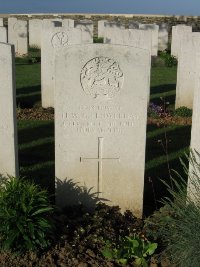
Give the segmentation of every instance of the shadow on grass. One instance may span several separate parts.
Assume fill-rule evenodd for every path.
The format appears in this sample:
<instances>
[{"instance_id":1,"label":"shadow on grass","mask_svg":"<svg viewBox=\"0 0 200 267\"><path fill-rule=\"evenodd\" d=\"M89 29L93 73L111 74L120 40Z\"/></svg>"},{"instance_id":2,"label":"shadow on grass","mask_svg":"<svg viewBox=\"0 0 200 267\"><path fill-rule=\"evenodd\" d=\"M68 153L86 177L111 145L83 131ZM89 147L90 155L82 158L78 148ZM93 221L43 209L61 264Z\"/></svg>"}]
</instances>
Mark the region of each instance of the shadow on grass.
<instances>
[{"instance_id":1,"label":"shadow on grass","mask_svg":"<svg viewBox=\"0 0 200 267\"><path fill-rule=\"evenodd\" d=\"M166 93L176 89L176 84L163 84L165 85L153 86L150 88L151 95L155 94Z\"/></svg>"},{"instance_id":2,"label":"shadow on grass","mask_svg":"<svg viewBox=\"0 0 200 267\"><path fill-rule=\"evenodd\" d=\"M39 85L36 86L28 87L17 89L17 106L20 106L22 108L31 108L37 103L41 101L41 86Z\"/></svg>"},{"instance_id":3,"label":"shadow on grass","mask_svg":"<svg viewBox=\"0 0 200 267\"><path fill-rule=\"evenodd\" d=\"M144 199L144 213L146 217L156 209L162 206L160 202L163 197L169 196L165 185L160 181L163 180L170 184L170 171L174 178L178 178L172 170L176 171L180 174L186 179L187 179L183 171L183 168L180 162L180 157L184 157L184 153L187 152L190 144L190 140L191 126L179 126L177 125L169 126L164 129L155 125L151 125L147 127L146 159L145 174ZM167 156L165 149L166 148L165 143L166 137L168 141L168 147ZM153 131L157 132L157 134L153 134Z\"/></svg>"},{"instance_id":4,"label":"shadow on grass","mask_svg":"<svg viewBox=\"0 0 200 267\"><path fill-rule=\"evenodd\" d=\"M54 123L52 122L21 121L18 125L19 125L18 137L19 141L19 158L20 172L20 176L24 176L40 185L41 187L49 190L50 194L55 194L55 168L54 135Z\"/></svg>"}]
</instances>

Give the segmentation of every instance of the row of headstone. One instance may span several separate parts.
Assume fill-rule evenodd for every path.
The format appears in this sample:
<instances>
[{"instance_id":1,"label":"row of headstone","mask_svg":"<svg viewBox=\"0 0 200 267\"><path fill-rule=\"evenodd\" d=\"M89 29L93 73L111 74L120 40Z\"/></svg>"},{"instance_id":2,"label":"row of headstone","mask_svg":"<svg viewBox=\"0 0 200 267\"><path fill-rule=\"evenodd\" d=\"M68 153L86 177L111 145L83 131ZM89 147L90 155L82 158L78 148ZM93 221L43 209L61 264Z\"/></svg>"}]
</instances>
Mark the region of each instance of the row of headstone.
<instances>
[{"instance_id":1,"label":"row of headstone","mask_svg":"<svg viewBox=\"0 0 200 267\"><path fill-rule=\"evenodd\" d=\"M168 28L166 23L163 23L159 26L155 24L142 24L138 22L132 20L129 24L129 29L140 30L149 31L151 34L151 43L152 41L151 48L152 52L151 55L153 56L157 56L158 50L162 51L168 48ZM125 27L119 22L110 22L103 20L102 21L98 21L98 37L103 37L104 39L108 39L117 38L115 35L117 29L121 30L121 34L124 35L123 30L125 30ZM135 31L135 34L137 34L137 31ZM113 34L112 36L112 32L113 30ZM120 35L120 30L119 33ZM137 38L136 36L135 39Z\"/></svg>"}]
</instances>

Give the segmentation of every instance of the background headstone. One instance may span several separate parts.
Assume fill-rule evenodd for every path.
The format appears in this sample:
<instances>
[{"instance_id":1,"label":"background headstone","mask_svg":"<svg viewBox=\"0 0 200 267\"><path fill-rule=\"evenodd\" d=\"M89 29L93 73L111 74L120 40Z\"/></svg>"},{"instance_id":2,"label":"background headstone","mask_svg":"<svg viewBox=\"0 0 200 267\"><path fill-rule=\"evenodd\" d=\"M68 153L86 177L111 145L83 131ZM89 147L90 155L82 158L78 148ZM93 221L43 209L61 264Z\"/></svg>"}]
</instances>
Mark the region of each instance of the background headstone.
<instances>
[{"instance_id":1,"label":"background headstone","mask_svg":"<svg viewBox=\"0 0 200 267\"><path fill-rule=\"evenodd\" d=\"M4 27L2 26L4 26L3 23L3 18L0 18L0 26Z\"/></svg>"},{"instance_id":2,"label":"background headstone","mask_svg":"<svg viewBox=\"0 0 200 267\"><path fill-rule=\"evenodd\" d=\"M28 53L28 36L27 21L17 20L13 27L17 37L17 41L15 49L15 52L19 55L23 55Z\"/></svg>"},{"instance_id":3,"label":"background headstone","mask_svg":"<svg viewBox=\"0 0 200 267\"><path fill-rule=\"evenodd\" d=\"M15 50L16 50L17 40L16 31L14 30L14 26L17 21L17 18L11 17L9 17L8 20L8 43L13 44L15 46Z\"/></svg>"},{"instance_id":4,"label":"background headstone","mask_svg":"<svg viewBox=\"0 0 200 267\"><path fill-rule=\"evenodd\" d=\"M7 42L7 28L5 27L1 27L0 25L0 42L8 43Z\"/></svg>"},{"instance_id":5,"label":"background headstone","mask_svg":"<svg viewBox=\"0 0 200 267\"><path fill-rule=\"evenodd\" d=\"M178 58L179 53L180 49L180 43L181 45L180 39L181 41L181 36L185 33L191 33L192 31L192 27L190 26L188 26L180 24L181 25L173 26L172 27L172 32L171 49L171 55L172 55Z\"/></svg>"},{"instance_id":6,"label":"background headstone","mask_svg":"<svg viewBox=\"0 0 200 267\"><path fill-rule=\"evenodd\" d=\"M104 23L108 21L106 20L102 20L98 21L98 37L103 37L104 35Z\"/></svg>"},{"instance_id":7,"label":"background headstone","mask_svg":"<svg viewBox=\"0 0 200 267\"><path fill-rule=\"evenodd\" d=\"M139 29L144 30L150 31L152 35L152 39L151 37L152 43L152 51L151 55L153 56L157 56L158 52L158 36L159 26L155 24L139 24Z\"/></svg>"},{"instance_id":8,"label":"background headstone","mask_svg":"<svg viewBox=\"0 0 200 267\"><path fill-rule=\"evenodd\" d=\"M11 44L0 43L0 104L0 173L5 175L7 174L13 176L18 176L18 161L17 140L16 117L16 90L15 86L14 55L14 48Z\"/></svg>"},{"instance_id":9,"label":"background headstone","mask_svg":"<svg viewBox=\"0 0 200 267\"><path fill-rule=\"evenodd\" d=\"M200 33L196 32L194 33L190 32L192 33L183 33L180 39L180 47L178 64L177 73L176 94L175 107L176 109L183 106L187 107L192 109L193 105L194 90L196 70L194 65L196 52L200 51Z\"/></svg>"},{"instance_id":10,"label":"background headstone","mask_svg":"<svg viewBox=\"0 0 200 267\"><path fill-rule=\"evenodd\" d=\"M54 87L55 89L54 80L55 76L54 69L54 59L55 51L57 50L59 51L70 44L80 44L82 41L82 34L81 30L73 28L65 27L54 27L54 22L45 22L45 25L43 25L42 37L41 58L41 74L42 104L43 108L54 107ZM45 26L50 25L47 27Z\"/></svg>"},{"instance_id":11,"label":"background headstone","mask_svg":"<svg viewBox=\"0 0 200 267\"><path fill-rule=\"evenodd\" d=\"M104 36L105 30L106 32L110 32L109 35L111 35L114 29L125 29L125 26L123 25L119 22L113 22L105 21L103 25L105 27L103 28L102 26L102 32L103 36L102 36L104 39L105 35Z\"/></svg>"},{"instance_id":12,"label":"background headstone","mask_svg":"<svg viewBox=\"0 0 200 267\"><path fill-rule=\"evenodd\" d=\"M163 51L167 49L168 47L168 27L167 23L162 23L159 25L158 40L158 49L159 51Z\"/></svg>"},{"instance_id":13,"label":"background headstone","mask_svg":"<svg viewBox=\"0 0 200 267\"><path fill-rule=\"evenodd\" d=\"M65 27L74 28L74 20L70 19L63 19L62 22L62 26Z\"/></svg>"},{"instance_id":14,"label":"background headstone","mask_svg":"<svg viewBox=\"0 0 200 267\"><path fill-rule=\"evenodd\" d=\"M41 48L41 40L42 24L42 20L40 19L33 19L29 20L29 46L35 46L39 48Z\"/></svg>"},{"instance_id":15,"label":"background headstone","mask_svg":"<svg viewBox=\"0 0 200 267\"><path fill-rule=\"evenodd\" d=\"M129 21L129 29L139 29L139 25L140 23L136 21Z\"/></svg>"},{"instance_id":16,"label":"background headstone","mask_svg":"<svg viewBox=\"0 0 200 267\"><path fill-rule=\"evenodd\" d=\"M89 44L93 43L93 34L94 28L93 21L89 20L81 20L75 23L75 27L76 29L80 29L82 33L82 42L85 44Z\"/></svg>"},{"instance_id":17,"label":"background headstone","mask_svg":"<svg viewBox=\"0 0 200 267\"><path fill-rule=\"evenodd\" d=\"M119 205L123 212L127 209L133 211L136 216L141 217L143 205L143 195L146 135L147 101L149 88L150 66L149 54L147 50L118 45L99 44L70 46L60 51L56 59L55 125L55 165L57 181L56 194L57 205L62 206L81 203L92 207L92 194L98 192L99 198L109 200L108 205ZM89 192L81 195L77 188L85 188L84 192ZM75 187L71 188L74 182Z\"/></svg>"}]
</instances>

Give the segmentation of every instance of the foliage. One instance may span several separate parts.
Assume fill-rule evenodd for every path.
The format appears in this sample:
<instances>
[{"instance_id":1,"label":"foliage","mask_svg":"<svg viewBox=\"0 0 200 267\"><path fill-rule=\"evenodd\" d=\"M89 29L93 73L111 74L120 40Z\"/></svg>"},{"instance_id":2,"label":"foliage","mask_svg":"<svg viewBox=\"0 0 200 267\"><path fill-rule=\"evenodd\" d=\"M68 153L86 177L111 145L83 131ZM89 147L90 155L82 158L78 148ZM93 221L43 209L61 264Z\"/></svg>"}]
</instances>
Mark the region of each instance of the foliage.
<instances>
[{"instance_id":1,"label":"foliage","mask_svg":"<svg viewBox=\"0 0 200 267\"><path fill-rule=\"evenodd\" d=\"M184 106L178 108L174 111L174 115L176 116L185 117L191 117L192 115L192 109L190 109Z\"/></svg>"},{"instance_id":2,"label":"foliage","mask_svg":"<svg viewBox=\"0 0 200 267\"><path fill-rule=\"evenodd\" d=\"M104 39L103 41L103 37L94 37L93 40L94 43L103 43Z\"/></svg>"},{"instance_id":3,"label":"foliage","mask_svg":"<svg viewBox=\"0 0 200 267\"><path fill-rule=\"evenodd\" d=\"M175 266L187 267L190 266L199 266L200 258L200 253L199 249L200 245L200 154L196 152L191 151L189 160L192 167L192 171L188 172L188 169L185 163L181 160L185 173L189 175L190 181L190 186L187 190L187 182L177 173L179 180L172 178L173 184L173 188L164 182L166 185L171 196L171 198L165 198L163 201L169 211L168 215L163 218L160 215L160 219L156 223L155 216L148 220L154 227L156 224L157 229L165 242L166 246L164 252Z\"/></svg>"},{"instance_id":4,"label":"foliage","mask_svg":"<svg viewBox=\"0 0 200 267\"><path fill-rule=\"evenodd\" d=\"M157 105L152 102L149 103L148 111L148 115L149 117L158 118L162 115L163 111L163 109L161 105Z\"/></svg>"},{"instance_id":5,"label":"foliage","mask_svg":"<svg viewBox=\"0 0 200 267\"><path fill-rule=\"evenodd\" d=\"M103 256L109 259L116 259L119 264L125 265L129 262L127 261L134 259L134 263L138 266L148 267L148 257L152 255L155 251L157 247L157 243L152 243L145 238L142 238L138 235L134 234L134 236L128 236L122 237L121 236L119 245L116 247L114 249L108 240L102 252Z\"/></svg>"},{"instance_id":6,"label":"foliage","mask_svg":"<svg viewBox=\"0 0 200 267\"><path fill-rule=\"evenodd\" d=\"M161 51L159 54L160 58L162 58L164 61L166 66L168 67L172 67L177 65L177 61L176 57L173 56L169 54L169 53L166 49L165 51Z\"/></svg>"},{"instance_id":7,"label":"foliage","mask_svg":"<svg viewBox=\"0 0 200 267\"><path fill-rule=\"evenodd\" d=\"M28 51L31 52L40 52L40 48L36 45L31 45L30 47L29 45Z\"/></svg>"},{"instance_id":8,"label":"foliage","mask_svg":"<svg viewBox=\"0 0 200 267\"><path fill-rule=\"evenodd\" d=\"M41 190L39 186L38 186L21 178L10 177L0 185L0 245L5 250L11 249L20 252L28 250L34 250L49 247L49 235L53 230L53 225L48 217L53 210L53 209L48 198L47 191Z\"/></svg>"}]
</instances>

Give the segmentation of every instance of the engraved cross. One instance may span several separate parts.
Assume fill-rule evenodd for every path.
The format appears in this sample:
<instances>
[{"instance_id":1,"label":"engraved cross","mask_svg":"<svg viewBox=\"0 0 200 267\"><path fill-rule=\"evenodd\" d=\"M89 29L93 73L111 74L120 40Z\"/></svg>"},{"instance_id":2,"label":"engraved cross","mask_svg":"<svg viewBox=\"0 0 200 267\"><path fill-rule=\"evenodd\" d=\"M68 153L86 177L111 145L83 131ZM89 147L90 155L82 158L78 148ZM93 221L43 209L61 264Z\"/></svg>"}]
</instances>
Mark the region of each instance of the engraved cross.
<instances>
[{"instance_id":1,"label":"engraved cross","mask_svg":"<svg viewBox=\"0 0 200 267\"><path fill-rule=\"evenodd\" d=\"M80 157L80 162L83 162L89 160L93 160L98 162L98 182L97 186L98 194L101 193L102 193L102 187L103 171L102 173L103 167L103 162L107 160L112 160L119 161L120 158L104 158L103 155L103 144L104 138L102 137L98 137L98 157L96 158L88 158Z\"/></svg>"}]
</instances>

